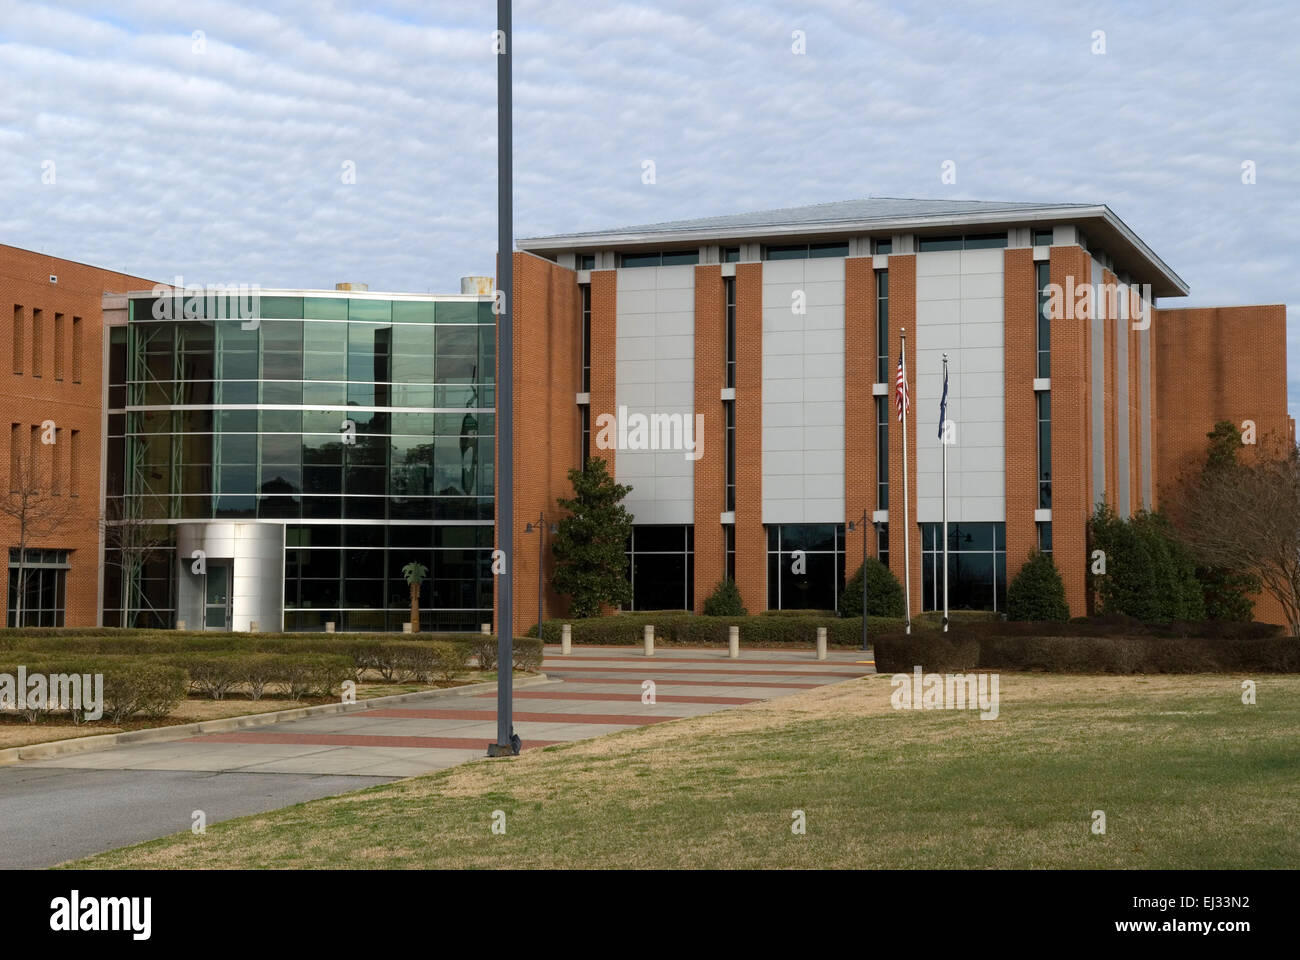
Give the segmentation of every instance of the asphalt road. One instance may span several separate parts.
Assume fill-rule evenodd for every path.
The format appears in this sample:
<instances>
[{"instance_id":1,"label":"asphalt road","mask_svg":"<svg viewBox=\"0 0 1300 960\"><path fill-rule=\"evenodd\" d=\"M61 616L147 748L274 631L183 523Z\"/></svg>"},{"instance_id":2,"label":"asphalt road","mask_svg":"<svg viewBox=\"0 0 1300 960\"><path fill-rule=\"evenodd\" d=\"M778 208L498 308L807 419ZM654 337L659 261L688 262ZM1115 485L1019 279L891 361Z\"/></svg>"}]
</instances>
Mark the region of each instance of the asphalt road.
<instances>
[{"instance_id":1,"label":"asphalt road","mask_svg":"<svg viewBox=\"0 0 1300 960\"><path fill-rule=\"evenodd\" d=\"M191 828L193 811L203 810L208 824L387 782L394 778L283 773L203 772L169 770L44 768L17 764L0 768L0 869L42 868L87 855L176 833Z\"/></svg>"}]
</instances>

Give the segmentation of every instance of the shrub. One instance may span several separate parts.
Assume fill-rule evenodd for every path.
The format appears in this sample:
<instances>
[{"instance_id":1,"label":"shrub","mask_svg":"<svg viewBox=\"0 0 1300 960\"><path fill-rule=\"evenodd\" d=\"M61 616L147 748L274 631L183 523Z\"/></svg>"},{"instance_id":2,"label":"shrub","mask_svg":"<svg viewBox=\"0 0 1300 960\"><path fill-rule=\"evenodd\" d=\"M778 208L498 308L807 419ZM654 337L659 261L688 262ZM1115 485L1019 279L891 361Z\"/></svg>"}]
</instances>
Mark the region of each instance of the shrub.
<instances>
[{"instance_id":1,"label":"shrub","mask_svg":"<svg viewBox=\"0 0 1300 960\"><path fill-rule=\"evenodd\" d=\"M237 654L188 653L168 656L164 659L167 664L184 670L188 675L190 688L205 695L208 699L221 700L232 686L242 681L243 665L248 656Z\"/></svg>"},{"instance_id":2,"label":"shrub","mask_svg":"<svg viewBox=\"0 0 1300 960\"><path fill-rule=\"evenodd\" d=\"M344 656L325 654L310 654L282 657L283 681L292 700L301 700L310 695L330 697L336 687L352 676L353 664Z\"/></svg>"},{"instance_id":3,"label":"shrub","mask_svg":"<svg viewBox=\"0 0 1300 960\"><path fill-rule=\"evenodd\" d=\"M979 668L985 669L1023 670L1083 674L1293 672L1300 672L1300 645L1288 636L1227 638L1136 636L1087 636L1081 637L1029 636L1025 637L987 637L979 640Z\"/></svg>"},{"instance_id":4,"label":"shrub","mask_svg":"<svg viewBox=\"0 0 1300 960\"><path fill-rule=\"evenodd\" d=\"M848 581L840 597L839 612L842 617L858 617L862 615L862 603L864 575L866 579L867 611L868 616L889 617L904 617L904 603L902 587L892 572L876 558L868 557L866 561Z\"/></svg>"},{"instance_id":5,"label":"shrub","mask_svg":"<svg viewBox=\"0 0 1300 960\"><path fill-rule=\"evenodd\" d=\"M481 671L488 671L496 668L499 652L499 640L494 636L482 636L471 643L473 653L477 660L478 666Z\"/></svg>"},{"instance_id":6,"label":"shrub","mask_svg":"<svg viewBox=\"0 0 1300 960\"><path fill-rule=\"evenodd\" d=\"M1090 584L1104 613L1126 614L1143 621L1200 620L1205 616L1201 584L1196 579L1194 562L1188 550L1175 536L1169 522L1158 512L1140 511L1130 518L1122 520L1107 504L1101 504L1088 522L1091 548L1105 553L1105 574L1090 574Z\"/></svg>"},{"instance_id":7,"label":"shrub","mask_svg":"<svg viewBox=\"0 0 1300 960\"><path fill-rule=\"evenodd\" d=\"M1008 619L1016 621L1067 621L1069 616L1063 583L1051 556L1034 549L1008 588L1006 599Z\"/></svg>"},{"instance_id":8,"label":"shrub","mask_svg":"<svg viewBox=\"0 0 1300 960\"><path fill-rule=\"evenodd\" d=\"M435 642L428 645L431 656L428 678L449 681L466 670L471 651L468 645L450 642Z\"/></svg>"},{"instance_id":9,"label":"shrub","mask_svg":"<svg viewBox=\"0 0 1300 960\"><path fill-rule=\"evenodd\" d=\"M974 638L930 631L910 633L890 633L878 636L872 642L877 673L907 673L917 666L928 672L964 672L975 668L980 662L980 641Z\"/></svg>"},{"instance_id":10,"label":"shrub","mask_svg":"<svg viewBox=\"0 0 1300 960\"><path fill-rule=\"evenodd\" d=\"M523 637L513 638L513 668L518 670L531 671L540 671L544 656L543 643L540 639Z\"/></svg>"},{"instance_id":11,"label":"shrub","mask_svg":"<svg viewBox=\"0 0 1300 960\"><path fill-rule=\"evenodd\" d=\"M711 594L705 601L703 605L703 614L707 616L743 616L747 613L737 586L733 580L726 578L719 582Z\"/></svg>"},{"instance_id":12,"label":"shrub","mask_svg":"<svg viewBox=\"0 0 1300 960\"><path fill-rule=\"evenodd\" d=\"M150 719L160 719L170 714L185 697L189 679L184 669L160 663L136 662L110 665L101 668L104 676L104 715L115 723L137 714Z\"/></svg>"},{"instance_id":13,"label":"shrub","mask_svg":"<svg viewBox=\"0 0 1300 960\"><path fill-rule=\"evenodd\" d=\"M1237 573L1221 567L1197 567L1196 576L1201 586L1206 619L1240 622L1248 622L1252 619L1255 603L1252 595L1261 592L1263 585L1259 577L1249 573Z\"/></svg>"}]
</instances>

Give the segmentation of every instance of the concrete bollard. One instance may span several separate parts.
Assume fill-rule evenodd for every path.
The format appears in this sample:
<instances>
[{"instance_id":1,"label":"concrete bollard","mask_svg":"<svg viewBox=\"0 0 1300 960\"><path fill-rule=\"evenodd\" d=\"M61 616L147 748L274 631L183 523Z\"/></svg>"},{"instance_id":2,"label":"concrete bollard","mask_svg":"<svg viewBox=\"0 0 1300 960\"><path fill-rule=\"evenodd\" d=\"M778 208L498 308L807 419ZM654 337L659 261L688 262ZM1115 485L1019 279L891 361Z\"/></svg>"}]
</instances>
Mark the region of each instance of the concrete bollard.
<instances>
[{"instance_id":1,"label":"concrete bollard","mask_svg":"<svg viewBox=\"0 0 1300 960\"><path fill-rule=\"evenodd\" d=\"M335 633L336 622L334 621L325 621L325 632L330 633Z\"/></svg>"},{"instance_id":2,"label":"concrete bollard","mask_svg":"<svg viewBox=\"0 0 1300 960\"><path fill-rule=\"evenodd\" d=\"M402 632L408 634L413 632L413 627L412 622L403 622L402 627Z\"/></svg>"},{"instance_id":3,"label":"concrete bollard","mask_svg":"<svg viewBox=\"0 0 1300 960\"><path fill-rule=\"evenodd\" d=\"M486 635L491 635L491 623L482 623L481 626L481 634Z\"/></svg>"},{"instance_id":4,"label":"concrete bollard","mask_svg":"<svg viewBox=\"0 0 1300 960\"><path fill-rule=\"evenodd\" d=\"M645 657L654 657L654 625L645 625L643 630L644 650Z\"/></svg>"},{"instance_id":5,"label":"concrete bollard","mask_svg":"<svg viewBox=\"0 0 1300 960\"><path fill-rule=\"evenodd\" d=\"M729 659L739 659L739 627L734 625L729 627Z\"/></svg>"},{"instance_id":6,"label":"concrete bollard","mask_svg":"<svg viewBox=\"0 0 1300 960\"><path fill-rule=\"evenodd\" d=\"M827 628L818 626L816 640L816 660L823 661L827 659Z\"/></svg>"},{"instance_id":7,"label":"concrete bollard","mask_svg":"<svg viewBox=\"0 0 1300 960\"><path fill-rule=\"evenodd\" d=\"M569 656L571 653L571 645L572 641L571 632L571 625L566 623L561 626L561 656Z\"/></svg>"},{"instance_id":8,"label":"concrete bollard","mask_svg":"<svg viewBox=\"0 0 1300 960\"><path fill-rule=\"evenodd\" d=\"M185 631L187 628L187 621L183 619L178 619L176 622L176 630L181 631Z\"/></svg>"},{"instance_id":9,"label":"concrete bollard","mask_svg":"<svg viewBox=\"0 0 1300 960\"><path fill-rule=\"evenodd\" d=\"M254 633L259 632L259 621L254 620L250 620L249 625L249 632Z\"/></svg>"}]
</instances>

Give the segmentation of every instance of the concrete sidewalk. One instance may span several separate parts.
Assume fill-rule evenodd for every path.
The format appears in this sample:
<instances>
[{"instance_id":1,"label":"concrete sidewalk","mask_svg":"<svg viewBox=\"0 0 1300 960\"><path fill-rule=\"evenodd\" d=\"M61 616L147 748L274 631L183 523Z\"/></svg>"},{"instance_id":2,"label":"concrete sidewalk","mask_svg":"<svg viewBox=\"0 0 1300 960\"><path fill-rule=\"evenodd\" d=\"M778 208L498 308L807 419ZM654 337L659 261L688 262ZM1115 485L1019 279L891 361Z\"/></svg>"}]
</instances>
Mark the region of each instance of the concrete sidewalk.
<instances>
[{"instance_id":1,"label":"concrete sidewalk","mask_svg":"<svg viewBox=\"0 0 1300 960\"><path fill-rule=\"evenodd\" d=\"M483 757L497 733L494 693L454 698L414 696L395 706L291 720L271 726L202 735L169 742L121 745L103 750L0 766L0 849L27 849L24 865L54 864L62 859L170 833L186 826L192 809L217 809L209 822L402 777L424 774ZM557 647L548 647L542 669L552 680L514 692L515 729L527 750L718 711L872 673L874 668L859 651L833 651L820 663L811 651L743 651L739 660L729 660L726 651L660 648L656 657L646 658L639 647L583 647L562 658ZM644 681L654 681L655 703L642 703ZM98 810L98 817L68 819L71 810Z\"/></svg>"}]
</instances>

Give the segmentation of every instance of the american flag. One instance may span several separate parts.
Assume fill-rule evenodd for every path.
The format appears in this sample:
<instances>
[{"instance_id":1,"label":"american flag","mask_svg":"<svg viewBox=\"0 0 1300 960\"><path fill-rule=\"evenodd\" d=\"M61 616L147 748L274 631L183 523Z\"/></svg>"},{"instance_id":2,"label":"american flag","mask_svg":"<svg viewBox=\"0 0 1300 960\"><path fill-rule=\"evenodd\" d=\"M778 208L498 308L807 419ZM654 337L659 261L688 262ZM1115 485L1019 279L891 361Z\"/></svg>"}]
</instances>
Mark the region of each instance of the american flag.
<instances>
[{"instance_id":1,"label":"american flag","mask_svg":"<svg viewBox=\"0 0 1300 960\"><path fill-rule=\"evenodd\" d=\"M910 400L904 367L903 355L900 351L900 358L897 370L896 383L896 404L898 412L898 420L902 421L905 410L910 410Z\"/></svg>"}]
</instances>

